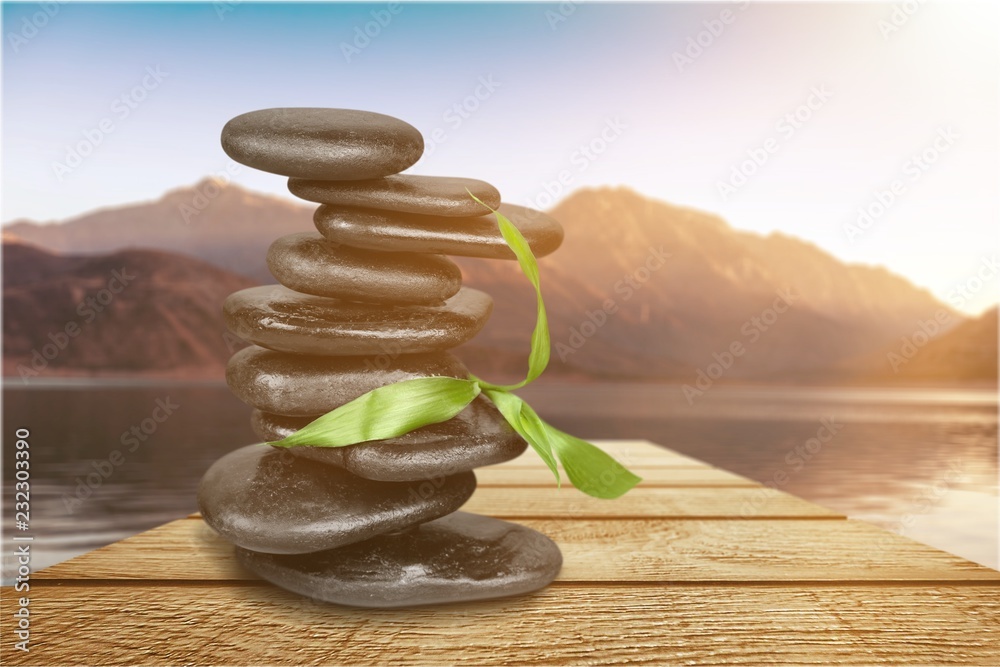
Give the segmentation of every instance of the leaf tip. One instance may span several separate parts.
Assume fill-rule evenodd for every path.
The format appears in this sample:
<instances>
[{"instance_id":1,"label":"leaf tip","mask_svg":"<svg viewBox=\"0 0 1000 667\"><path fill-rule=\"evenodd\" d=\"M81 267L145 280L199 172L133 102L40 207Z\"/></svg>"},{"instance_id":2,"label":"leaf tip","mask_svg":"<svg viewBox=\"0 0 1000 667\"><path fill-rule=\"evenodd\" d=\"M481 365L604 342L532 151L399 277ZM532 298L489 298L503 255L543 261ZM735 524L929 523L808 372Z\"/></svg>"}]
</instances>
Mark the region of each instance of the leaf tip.
<instances>
[{"instance_id":1,"label":"leaf tip","mask_svg":"<svg viewBox=\"0 0 1000 667\"><path fill-rule=\"evenodd\" d=\"M469 190L469 188L466 188L466 192L468 193L471 198L491 211L496 212L495 210L484 202Z\"/></svg>"}]
</instances>

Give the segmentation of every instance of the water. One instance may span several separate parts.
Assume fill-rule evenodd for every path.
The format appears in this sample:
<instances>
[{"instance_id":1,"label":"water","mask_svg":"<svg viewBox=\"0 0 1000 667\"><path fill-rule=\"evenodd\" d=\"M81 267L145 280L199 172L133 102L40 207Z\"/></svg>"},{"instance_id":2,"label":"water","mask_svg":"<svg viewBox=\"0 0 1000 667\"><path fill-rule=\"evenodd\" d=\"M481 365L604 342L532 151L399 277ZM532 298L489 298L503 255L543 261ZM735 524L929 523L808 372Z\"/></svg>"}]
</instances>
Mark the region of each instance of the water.
<instances>
[{"instance_id":1,"label":"water","mask_svg":"<svg viewBox=\"0 0 1000 667\"><path fill-rule=\"evenodd\" d=\"M997 390L935 390L714 387L691 406L676 386L646 385L555 386L551 392L532 386L520 393L556 425L591 438L637 437L649 440L841 512L999 570ZM834 430L829 442L818 442Z\"/></svg>"},{"instance_id":2,"label":"water","mask_svg":"<svg viewBox=\"0 0 1000 667\"><path fill-rule=\"evenodd\" d=\"M563 429L586 438L645 438L863 520L871 522L994 568L998 568L997 395L995 390L880 390L793 388L715 387L690 405L677 386L648 384L543 384L520 392L546 419ZM223 453L255 440L248 423L249 409L216 384L118 383L53 382L40 386L4 388L4 526L9 536L13 527L14 432L20 427L30 429L32 567L36 570L195 511L197 482L209 465ZM4 563L4 581L12 571L7 548Z\"/></svg>"}]
</instances>

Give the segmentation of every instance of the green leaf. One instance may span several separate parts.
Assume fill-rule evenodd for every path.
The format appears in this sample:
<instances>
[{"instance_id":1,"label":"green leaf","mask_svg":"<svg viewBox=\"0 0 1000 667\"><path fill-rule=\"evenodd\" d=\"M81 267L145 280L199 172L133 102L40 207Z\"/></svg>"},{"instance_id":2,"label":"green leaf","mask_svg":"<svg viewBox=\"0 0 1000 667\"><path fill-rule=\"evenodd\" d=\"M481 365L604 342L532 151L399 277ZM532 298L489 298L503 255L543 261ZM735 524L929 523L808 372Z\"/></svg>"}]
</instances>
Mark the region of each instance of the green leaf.
<instances>
[{"instance_id":1,"label":"green leaf","mask_svg":"<svg viewBox=\"0 0 1000 667\"><path fill-rule=\"evenodd\" d=\"M303 446L338 447L376 440L398 437L423 426L448 420L455 416L480 394L481 389L478 383L471 380L447 377L428 377L406 380L372 390L320 417L288 437L268 444L282 447Z\"/></svg>"},{"instance_id":2,"label":"green leaf","mask_svg":"<svg viewBox=\"0 0 1000 667\"><path fill-rule=\"evenodd\" d=\"M502 236L515 255L523 272L535 289L537 306L536 323L531 339L531 348L528 361L528 372L524 380L514 385L495 385L474 377L484 387L512 391L523 387L536 379L543 373L549 362L550 356L550 336L545 308L540 285L540 278L538 266L529 244L514 224L500 212L491 208L469 192L470 196L495 214Z\"/></svg>"},{"instance_id":3,"label":"green leaf","mask_svg":"<svg viewBox=\"0 0 1000 667\"><path fill-rule=\"evenodd\" d=\"M597 447L590 443L563 432L544 423L552 447L556 452L563 467L574 486L588 495L599 498L612 499L619 497L637 485L642 480L612 457Z\"/></svg>"},{"instance_id":4,"label":"green leaf","mask_svg":"<svg viewBox=\"0 0 1000 667\"><path fill-rule=\"evenodd\" d=\"M487 388L483 390L484 394L493 401L512 427L528 441L559 481L559 475L554 452L574 486L583 492L594 497L610 499L619 497L639 483L642 479L629 471L612 457L592 444L561 431L543 421L528 404L514 394L501 390Z\"/></svg>"},{"instance_id":5,"label":"green leaf","mask_svg":"<svg viewBox=\"0 0 1000 667\"><path fill-rule=\"evenodd\" d=\"M494 404L508 422L532 447L536 451L552 472L561 487L561 482L557 463L548 438L544 430L539 427L541 421L531 408L520 397L501 389L484 388L483 392Z\"/></svg>"},{"instance_id":6,"label":"green leaf","mask_svg":"<svg viewBox=\"0 0 1000 667\"><path fill-rule=\"evenodd\" d=\"M530 443L560 483L559 462L573 484L584 493L601 498L617 498L642 480L594 445L556 429L543 421L528 404L511 392L539 378L549 362L551 344L546 313L541 291L538 265L528 243L513 223L499 212L487 206L470 192L471 197L491 210L496 216L501 234L517 259L523 272L536 290L537 320L532 334L527 373L524 381L511 385L496 385L470 375L469 379L442 377L417 378L375 389L319 418L287 438L269 444L283 447L304 446L337 447L401 436L417 428L451 419L482 392L489 398L512 427Z\"/></svg>"}]
</instances>

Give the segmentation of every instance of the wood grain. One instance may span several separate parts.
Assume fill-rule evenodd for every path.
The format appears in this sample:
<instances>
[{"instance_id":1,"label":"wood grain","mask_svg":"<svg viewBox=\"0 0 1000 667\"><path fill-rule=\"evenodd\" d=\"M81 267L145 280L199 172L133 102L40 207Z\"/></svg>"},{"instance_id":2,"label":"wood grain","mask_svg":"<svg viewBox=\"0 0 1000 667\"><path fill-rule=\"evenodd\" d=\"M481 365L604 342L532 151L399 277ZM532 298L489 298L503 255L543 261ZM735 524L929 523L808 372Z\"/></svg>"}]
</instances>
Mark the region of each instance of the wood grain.
<instances>
[{"instance_id":1,"label":"wood grain","mask_svg":"<svg viewBox=\"0 0 1000 667\"><path fill-rule=\"evenodd\" d=\"M644 440L592 440L592 442L611 455L619 462L630 468L650 466L695 467L710 467L707 463ZM529 467L546 466L530 446L521 456L502 465L514 467Z\"/></svg>"},{"instance_id":2,"label":"wood grain","mask_svg":"<svg viewBox=\"0 0 1000 667\"><path fill-rule=\"evenodd\" d=\"M516 488L486 487L478 489L462 509L466 511L513 519L550 517L568 519L609 518L729 518L733 519L798 518L843 518L840 514L783 492L763 487L676 488L638 487L616 500L593 499L568 485L558 489L535 487Z\"/></svg>"},{"instance_id":3,"label":"wood grain","mask_svg":"<svg viewBox=\"0 0 1000 667\"><path fill-rule=\"evenodd\" d=\"M783 492L760 486L708 487L647 487L640 484L622 497L613 500L599 499L588 496L570 486L557 487L479 487L461 510L512 520L550 517L570 520L651 518L674 519L706 519L710 518L744 520L787 518L844 519L839 513ZM200 513L193 513L187 518L200 518Z\"/></svg>"},{"instance_id":4,"label":"wood grain","mask_svg":"<svg viewBox=\"0 0 1000 667\"><path fill-rule=\"evenodd\" d=\"M608 582L738 582L925 581L1000 581L1000 573L858 521L774 520L749 521L651 520L596 521L526 520L520 522L555 539L564 555L564 567L557 581L565 583ZM257 579L237 565L233 557L233 547L199 519L184 518L36 573L36 580L112 580L245 581Z\"/></svg>"},{"instance_id":5,"label":"wood grain","mask_svg":"<svg viewBox=\"0 0 1000 667\"><path fill-rule=\"evenodd\" d=\"M761 486L753 480L716 468L706 466L692 467L667 467L646 465L632 470L643 479L641 487L682 487L701 486L706 487L729 486ZM542 465L530 467L515 467L504 464L477 469L475 473L480 488L494 486L556 488L556 481L550 470Z\"/></svg>"},{"instance_id":6,"label":"wood grain","mask_svg":"<svg viewBox=\"0 0 1000 667\"><path fill-rule=\"evenodd\" d=\"M1000 665L1000 573L887 532L643 441L615 441L600 444L646 479L639 487L615 502L590 498L571 488L554 489L548 472L533 451L504 465L478 471L480 486L464 509L518 521L552 536L564 551L564 570L550 587L533 595L457 605L395 611L359 610L326 605L282 591L242 571L232 558L232 549L197 517L179 520L32 575L31 599L32 651L26 654L12 649L14 590L2 588L4 613L0 617L2 664L212 665L422 665L827 664Z\"/></svg>"},{"instance_id":7,"label":"wood grain","mask_svg":"<svg viewBox=\"0 0 1000 667\"><path fill-rule=\"evenodd\" d=\"M269 586L65 586L37 593L32 605L33 648L29 654L5 650L5 664L201 665L401 665L720 664L733 665L818 664L994 665L1000 663L1000 600L995 591L978 587L850 586L806 588L784 586L642 587L556 586L531 596L414 610L356 610L317 604Z\"/></svg>"}]
</instances>

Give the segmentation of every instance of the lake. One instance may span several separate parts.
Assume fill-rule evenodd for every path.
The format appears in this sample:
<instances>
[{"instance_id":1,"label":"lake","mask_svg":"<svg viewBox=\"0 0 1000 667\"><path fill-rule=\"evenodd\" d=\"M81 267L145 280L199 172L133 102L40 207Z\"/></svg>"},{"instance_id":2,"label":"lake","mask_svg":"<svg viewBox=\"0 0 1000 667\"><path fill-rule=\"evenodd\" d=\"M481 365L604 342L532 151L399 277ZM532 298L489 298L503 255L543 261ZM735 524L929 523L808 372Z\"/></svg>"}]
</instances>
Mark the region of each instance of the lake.
<instances>
[{"instance_id":1,"label":"lake","mask_svg":"<svg viewBox=\"0 0 1000 667\"><path fill-rule=\"evenodd\" d=\"M650 384L563 384L546 382L518 392L551 424L586 439L644 438L807 499L997 569L998 565L997 390L846 389L715 386L690 404L678 386ZM40 385L4 387L4 525L9 536L14 531L14 433L21 428L30 429L32 567L36 570L196 511L196 486L205 469L224 452L255 441L248 422L249 408L233 398L223 384L52 380ZM4 549L4 582L12 573L9 549Z\"/></svg>"}]
</instances>

